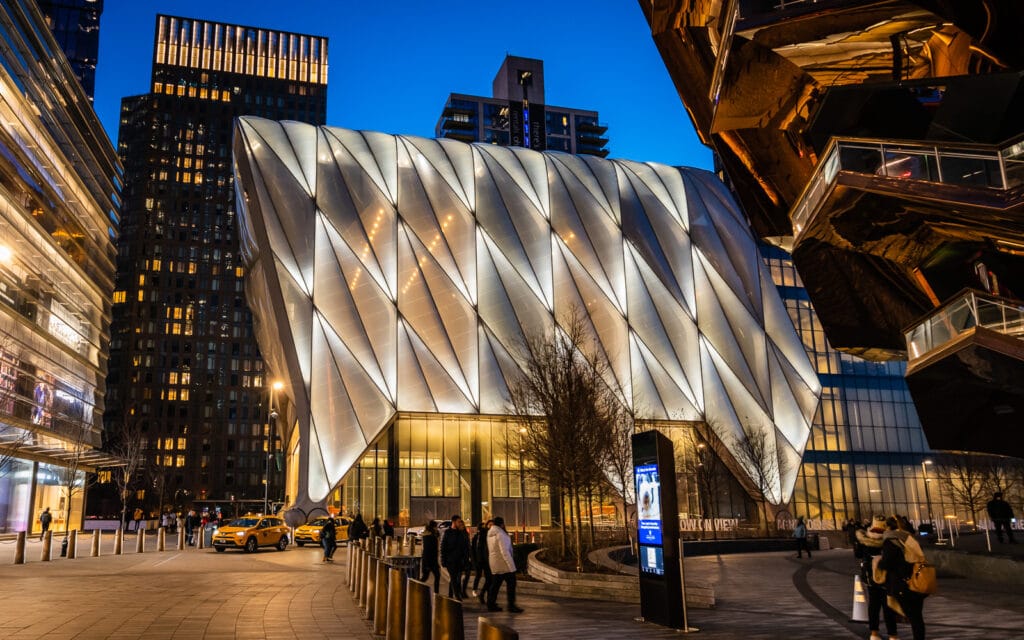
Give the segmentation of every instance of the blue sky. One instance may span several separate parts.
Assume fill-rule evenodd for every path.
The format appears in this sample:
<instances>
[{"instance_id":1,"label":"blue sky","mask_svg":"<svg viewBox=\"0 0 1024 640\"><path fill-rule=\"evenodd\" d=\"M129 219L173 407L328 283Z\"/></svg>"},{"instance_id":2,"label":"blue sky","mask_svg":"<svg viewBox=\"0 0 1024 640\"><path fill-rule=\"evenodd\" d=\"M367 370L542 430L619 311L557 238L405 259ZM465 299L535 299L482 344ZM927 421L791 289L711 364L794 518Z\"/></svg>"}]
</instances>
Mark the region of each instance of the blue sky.
<instances>
[{"instance_id":1,"label":"blue sky","mask_svg":"<svg viewBox=\"0 0 1024 640\"><path fill-rule=\"evenodd\" d=\"M329 36L328 125L431 137L438 117L449 92L490 96L491 82L506 53L544 59L547 104L596 110L609 129L611 157L710 168L711 153L700 144L653 42L638 3L631 0L585 0L497 2L429 1L336 2L299 0L276 1L106 0L101 22L101 45L96 84L96 109L111 139L116 141L120 98L148 91L156 13L162 13Z\"/></svg>"}]
</instances>

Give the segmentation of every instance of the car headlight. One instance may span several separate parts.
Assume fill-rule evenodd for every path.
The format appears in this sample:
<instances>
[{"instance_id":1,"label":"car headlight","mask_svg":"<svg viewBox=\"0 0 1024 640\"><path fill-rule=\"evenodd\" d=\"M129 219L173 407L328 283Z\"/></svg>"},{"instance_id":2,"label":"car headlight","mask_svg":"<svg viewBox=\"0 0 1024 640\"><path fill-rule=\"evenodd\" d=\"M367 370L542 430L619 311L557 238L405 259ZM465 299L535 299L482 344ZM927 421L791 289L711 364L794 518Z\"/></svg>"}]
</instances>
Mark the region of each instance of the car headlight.
<instances>
[{"instance_id":1,"label":"car headlight","mask_svg":"<svg viewBox=\"0 0 1024 640\"><path fill-rule=\"evenodd\" d=\"M236 536L241 537L243 537L244 536L246 532L242 531L238 531L240 532L236 532Z\"/></svg>"}]
</instances>

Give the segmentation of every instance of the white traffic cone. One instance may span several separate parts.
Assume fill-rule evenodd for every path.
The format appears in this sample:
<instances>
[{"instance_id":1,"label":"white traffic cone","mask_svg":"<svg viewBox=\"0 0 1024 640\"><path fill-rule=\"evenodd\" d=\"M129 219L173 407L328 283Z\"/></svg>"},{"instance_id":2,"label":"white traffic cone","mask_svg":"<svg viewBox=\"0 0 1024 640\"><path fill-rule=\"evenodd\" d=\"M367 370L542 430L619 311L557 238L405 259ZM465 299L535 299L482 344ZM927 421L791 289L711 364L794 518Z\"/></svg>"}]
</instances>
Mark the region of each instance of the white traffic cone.
<instances>
[{"instance_id":1,"label":"white traffic cone","mask_svg":"<svg viewBox=\"0 0 1024 640\"><path fill-rule=\"evenodd\" d=\"M851 622L868 622L868 608L867 595L861 580L860 576L855 576L854 584L852 613Z\"/></svg>"}]
</instances>

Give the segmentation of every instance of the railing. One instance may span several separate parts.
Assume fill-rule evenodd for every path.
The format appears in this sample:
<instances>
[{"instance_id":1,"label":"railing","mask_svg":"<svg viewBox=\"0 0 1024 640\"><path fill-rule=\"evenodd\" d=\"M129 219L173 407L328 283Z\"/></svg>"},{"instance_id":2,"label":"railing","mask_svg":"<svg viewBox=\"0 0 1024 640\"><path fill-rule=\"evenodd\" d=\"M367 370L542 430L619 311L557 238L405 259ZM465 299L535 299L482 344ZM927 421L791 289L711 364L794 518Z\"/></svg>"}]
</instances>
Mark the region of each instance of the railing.
<instances>
[{"instance_id":1,"label":"railing","mask_svg":"<svg viewBox=\"0 0 1024 640\"><path fill-rule=\"evenodd\" d=\"M957 186L994 189L1004 191L1024 185L1024 137L1019 137L1001 145L977 145L847 138L832 138L811 178L790 213L795 235L799 236L830 190L839 171Z\"/></svg>"},{"instance_id":2,"label":"railing","mask_svg":"<svg viewBox=\"0 0 1024 640\"><path fill-rule=\"evenodd\" d=\"M910 361L916 359L952 341L961 335L977 327L981 327L1024 340L1024 304L1016 303L972 290L967 290L958 295L928 316L917 325L905 332L905 337Z\"/></svg>"}]
</instances>

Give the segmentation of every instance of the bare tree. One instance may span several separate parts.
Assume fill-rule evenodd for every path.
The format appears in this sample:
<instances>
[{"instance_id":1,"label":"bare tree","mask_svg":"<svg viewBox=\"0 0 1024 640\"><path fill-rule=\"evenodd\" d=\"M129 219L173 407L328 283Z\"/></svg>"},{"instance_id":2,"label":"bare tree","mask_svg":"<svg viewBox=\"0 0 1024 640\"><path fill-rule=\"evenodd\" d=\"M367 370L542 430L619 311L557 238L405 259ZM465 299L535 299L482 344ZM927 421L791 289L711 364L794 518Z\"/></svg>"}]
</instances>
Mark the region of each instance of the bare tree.
<instances>
[{"instance_id":1,"label":"bare tree","mask_svg":"<svg viewBox=\"0 0 1024 640\"><path fill-rule=\"evenodd\" d=\"M986 503L986 484L991 475L990 466L984 456L967 452L945 452L937 456L940 481L955 505L964 509L969 513L972 521L978 523L977 514Z\"/></svg>"},{"instance_id":2,"label":"bare tree","mask_svg":"<svg viewBox=\"0 0 1024 640\"><path fill-rule=\"evenodd\" d=\"M111 452L118 460L119 466L112 470L112 476L117 487L121 506L121 516L120 521L122 529L126 529L128 503L128 499L132 491L137 485L144 471L145 459L145 440L139 423L130 416L130 411L122 416L122 422L110 447Z\"/></svg>"},{"instance_id":3,"label":"bare tree","mask_svg":"<svg viewBox=\"0 0 1024 640\"><path fill-rule=\"evenodd\" d=\"M564 327L554 329L554 336L534 336L526 340L521 353L522 375L510 383L509 414L519 417L522 427L521 437L505 446L520 446L524 456L534 463L533 468L549 485L562 506L561 531L561 555L565 556L567 537L565 510L566 505L575 536L573 550L578 570L582 570L583 550L581 531L582 520L580 499L602 476L606 459L605 448L612 435L616 414L611 410L619 401L604 379L608 366L595 349L589 349L584 315L577 309L573 309Z\"/></svg>"},{"instance_id":4,"label":"bare tree","mask_svg":"<svg viewBox=\"0 0 1024 640\"><path fill-rule=\"evenodd\" d=\"M93 423L84 416L63 416L59 423L60 427L59 432L65 439L65 451L62 457L63 465L56 467L57 479L64 504L65 542L71 530L71 517L73 501L76 496L84 493L89 484L89 475L86 468L87 455L93 450ZM89 409L83 409L88 414Z\"/></svg>"},{"instance_id":5,"label":"bare tree","mask_svg":"<svg viewBox=\"0 0 1024 640\"><path fill-rule=\"evenodd\" d=\"M621 408L612 423L612 429L604 450L607 482L620 502L624 537L628 540L630 536L628 512L629 506L636 503L633 469L632 446L632 436L636 431L636 422L633 414L620 404Z\"/></svg>"},{"instance_id":6,"label":"bare tree","mask_svg":"<svg viewBox=\"0 0 1024 640\"><path fill-rule=\"evenodd\" d=\"M702 530L705 520L710 520L712 537L717 539L717 532L715 522L718 516L718 498L723 484L727 482L727 470L722 460L725 449L723 443L715 434L712 423L703 422L694 425L685 438L685 451L681 452L680 461L677 468L695 483L697 489L698 505L700 513Z\"/></svg>"},{"instance_id":7,"label":"bare tree","mask_svg":"<svg viewBox=\"0 0 1024 640\"><path fill-rule=\"evenodd\" d=\"M769 534L772 520L769 516L768 504L772 502L773 490L777 485L781 476L788 470L785 463L777 454L770 430L760 428L755 425L743 424L744 437L735 437L732 452L737 462L746 472L753 488L753 496L761 507L762 527L764 535Z\"/></svg>"}]
</instances>

